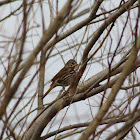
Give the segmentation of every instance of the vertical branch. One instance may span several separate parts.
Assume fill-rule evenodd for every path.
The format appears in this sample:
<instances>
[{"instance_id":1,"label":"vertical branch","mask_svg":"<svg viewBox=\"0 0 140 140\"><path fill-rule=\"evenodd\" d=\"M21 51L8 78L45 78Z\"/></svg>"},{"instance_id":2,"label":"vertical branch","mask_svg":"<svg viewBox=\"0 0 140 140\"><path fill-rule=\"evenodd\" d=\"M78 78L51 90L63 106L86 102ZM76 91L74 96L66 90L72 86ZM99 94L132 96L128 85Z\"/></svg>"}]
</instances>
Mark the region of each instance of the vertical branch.
<instances>
[{"instance_id":1,"label":"vertical branch","mask_svg":"<svg viewBox=\"0 0 140 140\"><path fill-rule=\"evenodd\" d=\"M50 13L50 24L51 24L54 18L53 11L53 9L52 4L50 0L48 0L48 2Z\"/></svg>"},{"instance_id":2,"label":"vertical branch","mask_svg":"<svg viewBox=\"0 0 140 140\"><path fill-rule=\"evenodd\" d=\"M43 98L42 100L44 89L44 84L45 70L45 53L43 48L41 51L40 62L40 66L39 81L39 85L38 89L39 87L38 92L38 113L40 113L40 112L43 108ZM42 2L41 4L42 0L40 0L40 4L42 19L42 31L43 35L45 31L44 18L43 9L42 4Z\"/></svg>"}]
</instances>

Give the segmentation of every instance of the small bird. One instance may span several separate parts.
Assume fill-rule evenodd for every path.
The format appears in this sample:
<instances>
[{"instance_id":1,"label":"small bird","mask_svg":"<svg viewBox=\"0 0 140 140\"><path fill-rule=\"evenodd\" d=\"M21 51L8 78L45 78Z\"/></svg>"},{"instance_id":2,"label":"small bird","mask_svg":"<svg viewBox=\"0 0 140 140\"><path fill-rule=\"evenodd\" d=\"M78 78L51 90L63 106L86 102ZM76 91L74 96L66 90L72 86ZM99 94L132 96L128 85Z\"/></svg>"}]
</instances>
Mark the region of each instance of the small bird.
<instances>
[{"instance_id":1,"label":"small bird","mask_svg":"<svg viewBox=\"0 0 140 140\"><path fill-rule=\"evenodd\" d=\"M51 83L49 90L43 95L43 98L54 88L57 86L61 86L64 87L70 85L73 81L73 79L75 75L78 68L78 64L77 63L74 59L70 59L60 71L55 75L51 81L52 81L52 85Z\"/></svg>"}]
</instances>

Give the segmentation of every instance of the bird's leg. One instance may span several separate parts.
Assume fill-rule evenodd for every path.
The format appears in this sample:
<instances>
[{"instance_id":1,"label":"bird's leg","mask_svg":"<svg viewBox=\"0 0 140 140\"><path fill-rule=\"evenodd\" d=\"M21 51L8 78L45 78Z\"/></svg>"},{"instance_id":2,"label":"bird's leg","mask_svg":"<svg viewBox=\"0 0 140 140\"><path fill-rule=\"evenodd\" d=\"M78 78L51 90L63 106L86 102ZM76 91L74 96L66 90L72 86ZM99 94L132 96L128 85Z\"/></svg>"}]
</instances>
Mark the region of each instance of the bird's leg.
<instances>
[{"instance_id":1,"label":"bird's leg","mask_svg":"<svg viewBox=\"0 0 140 140\"><path fill-rule=\"evenodd\" d=\"M65 91L65 87L62 87L62 88L59 93L56 99L61 97L62 96L63 96L62 92Z\"/></svg>"}]
</instances>

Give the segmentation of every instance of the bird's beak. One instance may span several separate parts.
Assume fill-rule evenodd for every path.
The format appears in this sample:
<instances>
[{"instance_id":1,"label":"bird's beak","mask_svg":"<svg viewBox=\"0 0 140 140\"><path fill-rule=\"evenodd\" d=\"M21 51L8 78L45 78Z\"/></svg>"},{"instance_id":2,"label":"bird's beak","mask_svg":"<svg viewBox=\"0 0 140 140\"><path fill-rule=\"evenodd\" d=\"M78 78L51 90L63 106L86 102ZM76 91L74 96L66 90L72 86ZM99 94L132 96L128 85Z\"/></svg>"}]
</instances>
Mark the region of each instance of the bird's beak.
<instances>
[{"instance_id":1,"label":"bird's beak","mask_svg":"<svg viewBox=\"0 0 140 140\"><path fill-rule=\"evenodd\" d=\"M79 66L76 62L75 66L75 70L78 70Z\"/></svg>"}]
</instances>

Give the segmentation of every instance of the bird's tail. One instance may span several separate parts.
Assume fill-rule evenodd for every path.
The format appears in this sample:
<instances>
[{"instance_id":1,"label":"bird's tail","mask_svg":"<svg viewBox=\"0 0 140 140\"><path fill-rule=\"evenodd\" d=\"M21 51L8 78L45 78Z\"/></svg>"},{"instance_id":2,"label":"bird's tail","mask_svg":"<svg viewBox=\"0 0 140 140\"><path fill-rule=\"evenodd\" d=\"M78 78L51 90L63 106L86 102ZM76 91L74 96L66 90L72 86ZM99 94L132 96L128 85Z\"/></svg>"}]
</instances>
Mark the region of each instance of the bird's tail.
<instances>
[{"instance_id":1,"label":"bird's tail","mask_svg":"<svg viewBox=\"0 0 140 140\"><path fill-rule=\"evenodd\" d=\"M43 98L55 87L53 83L50 85L50 86L49 90L44 94L42 98Z\"/></svg>"}]
</instances>

